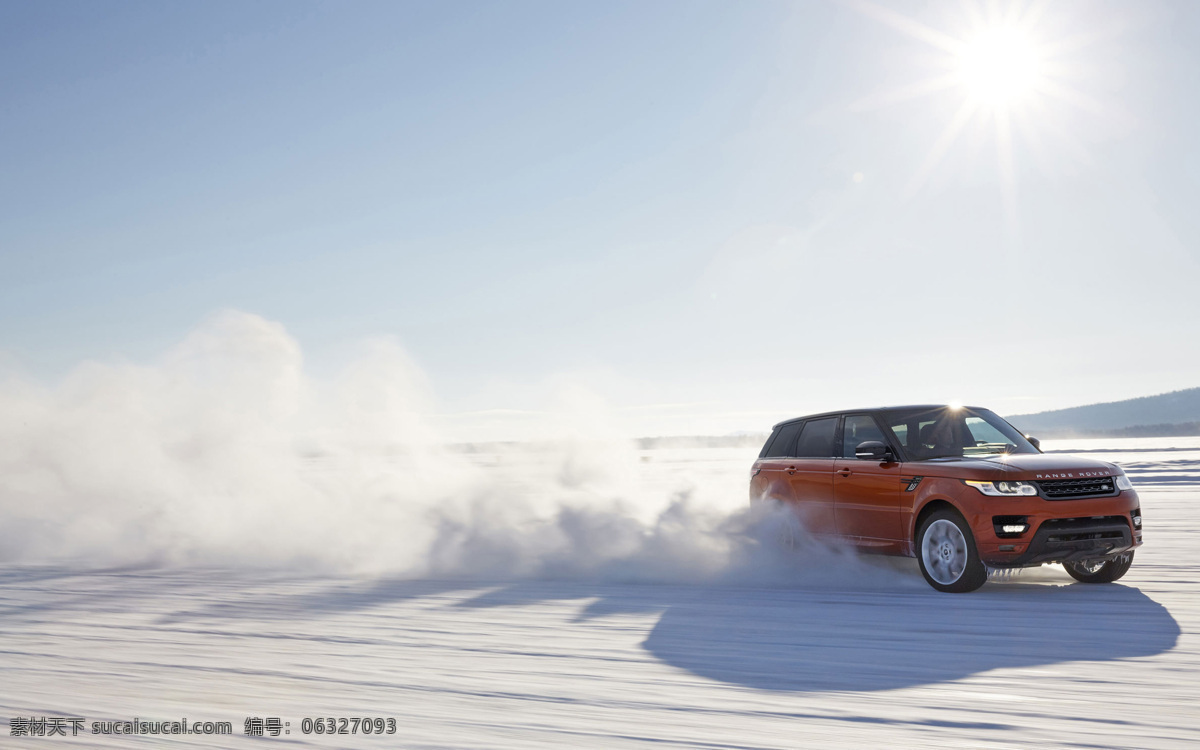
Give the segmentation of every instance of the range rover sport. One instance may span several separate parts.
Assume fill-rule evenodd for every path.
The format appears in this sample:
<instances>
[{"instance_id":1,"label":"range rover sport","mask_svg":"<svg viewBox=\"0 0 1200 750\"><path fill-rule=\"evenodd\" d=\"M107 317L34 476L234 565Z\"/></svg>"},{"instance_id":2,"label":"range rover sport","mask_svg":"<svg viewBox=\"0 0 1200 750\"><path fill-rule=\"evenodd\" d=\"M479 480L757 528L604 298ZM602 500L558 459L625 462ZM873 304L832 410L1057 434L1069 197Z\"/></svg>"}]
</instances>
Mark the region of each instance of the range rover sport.
<instances>
[{"instance_id":1,"label":"range rover sport","mask_svg":"<svg viewBox=\"0 0 1200 750\"><path fill-rule=\"evenodd\" d=\"M916 557L926 581L940 592L967 592L981 587L987 578L987 568L1013 568L1060 562L1078 582L1114 582L1126 573L1143 538L1139 498L1123 471L1113 464L1085 458L1043 454L1036 439L1028 438L989 410L974 407L910 406L822 413L777 423L751 470L751 501L772 499L794 509L809 533L834 537L871 552Z\"/></svg>"}]
</instances>

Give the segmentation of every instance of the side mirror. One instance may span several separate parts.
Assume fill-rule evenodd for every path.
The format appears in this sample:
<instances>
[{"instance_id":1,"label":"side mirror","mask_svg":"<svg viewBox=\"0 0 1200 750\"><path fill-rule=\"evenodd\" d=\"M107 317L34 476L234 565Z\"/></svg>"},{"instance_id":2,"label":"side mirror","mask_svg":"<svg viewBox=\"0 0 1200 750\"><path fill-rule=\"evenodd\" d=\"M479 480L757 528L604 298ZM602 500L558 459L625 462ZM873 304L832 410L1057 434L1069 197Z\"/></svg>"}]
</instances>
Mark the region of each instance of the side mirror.
<instances>
[{"instance_id":1,"label":"side mirror","mask_svg":"<svg viewBox=\"0 0 1200 750\"><path fill-rule=\"evenodd\" d=\"M1040 440L1034 437L1027 435L1025 437L1029 443L1033 445L1036 449L1041 450L1040 445Z\"/></svg>"},{"instance_id":2,"label":"side mirror","mask_svg":"<svg viewBox=\"0 0 1200 750\"><path fill-rule=\"evenodd\" d=\"M883 461L893 461L893 456L891 450L885 443L878 441L864 441L857 446L855 450L856 459Z\"/></svg>"}]
</instances>

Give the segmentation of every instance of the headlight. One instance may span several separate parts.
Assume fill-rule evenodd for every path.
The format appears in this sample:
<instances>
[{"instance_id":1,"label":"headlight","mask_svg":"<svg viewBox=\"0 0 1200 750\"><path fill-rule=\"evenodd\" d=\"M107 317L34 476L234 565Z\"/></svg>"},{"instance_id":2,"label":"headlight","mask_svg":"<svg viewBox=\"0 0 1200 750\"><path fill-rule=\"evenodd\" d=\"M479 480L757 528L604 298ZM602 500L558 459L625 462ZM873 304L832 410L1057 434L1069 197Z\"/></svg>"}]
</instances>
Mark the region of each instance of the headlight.
<instances>
[{"instance_id":1,"label":"headlight","mask_svg":"<svg viewBox=\"0 0 1200 750\"><path fill-rule=\"evenodd\" d=\"M965 484L975 488L983 494L991 496L1033 496L1038 494L1037 488L1031 482L1015 481L998 481L994 482L986 481L963 480Z\"/></svg>"},{"instance_id":2,"label":"headlight","mask_svg":"<svg viewBox=\"0 0 1200 750\"><path fill-rule=\"evenodd\" d=\"M1116 476L1116 485L1118 489L1123 491L1128 490L1132 490L1133 488L1132 483L1123 471Z\"/></svg>"}]
</instances>

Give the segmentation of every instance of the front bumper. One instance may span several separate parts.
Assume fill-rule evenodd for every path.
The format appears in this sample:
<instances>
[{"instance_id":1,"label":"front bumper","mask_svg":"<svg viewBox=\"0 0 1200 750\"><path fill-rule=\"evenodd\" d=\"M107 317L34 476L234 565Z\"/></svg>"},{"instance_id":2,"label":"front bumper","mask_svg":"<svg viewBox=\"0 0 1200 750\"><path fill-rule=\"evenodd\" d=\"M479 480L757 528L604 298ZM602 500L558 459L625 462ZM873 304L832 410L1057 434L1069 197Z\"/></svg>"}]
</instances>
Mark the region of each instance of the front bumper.
<instances>
[{"instance_id":1,"label":"front bumper","mask_svg":"<svg viewBox=\"0 0 1200 750\"><path fill-rule=\"evenodd\" d=\"M1133 530L1128 516L1095 517L1050 519L1041 523L1031 538L1004 540L980 550L984 562L993 567L1020 567L1043 564L1089 560L1110 557L1132 549L1141 543L1140 530Z\"/></svg>"}]
</instances>

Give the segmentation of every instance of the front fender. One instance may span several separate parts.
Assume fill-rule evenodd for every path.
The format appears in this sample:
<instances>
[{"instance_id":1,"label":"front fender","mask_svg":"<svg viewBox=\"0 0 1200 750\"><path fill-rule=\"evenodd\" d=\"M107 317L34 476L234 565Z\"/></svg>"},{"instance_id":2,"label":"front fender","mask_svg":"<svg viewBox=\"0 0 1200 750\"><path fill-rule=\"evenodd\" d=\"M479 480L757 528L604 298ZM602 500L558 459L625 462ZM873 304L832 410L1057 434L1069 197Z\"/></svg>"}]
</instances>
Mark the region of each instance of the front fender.
<instances>
[{"instance_id":1,"label":"front fender","mask_svg":"<svg viewBox=\"0 0 1200 750\"><path fill-rule=\"evenodd\" d=\"M965 489L969 489L958 479L942 477L927 477L922 479L915 491L902 493L909 499L901 504L901 524L905 535L904 544L905 554L911 557L916 556L916 545L917 521L925 509L933 503L949 505L962 515L970 526L974 529L980 509L963 497Z\"/></svg>"}]
</instances>

